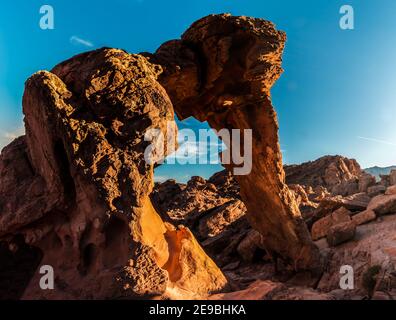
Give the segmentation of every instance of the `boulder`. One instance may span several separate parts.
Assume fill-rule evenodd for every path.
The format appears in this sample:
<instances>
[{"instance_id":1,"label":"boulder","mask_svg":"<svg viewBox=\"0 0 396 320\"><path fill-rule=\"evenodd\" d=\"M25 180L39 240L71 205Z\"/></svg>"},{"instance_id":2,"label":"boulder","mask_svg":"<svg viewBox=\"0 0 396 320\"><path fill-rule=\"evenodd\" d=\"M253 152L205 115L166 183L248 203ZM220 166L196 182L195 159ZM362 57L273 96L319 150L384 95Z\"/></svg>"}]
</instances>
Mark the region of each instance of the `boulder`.
<instances>
[{"instance_id":1,"label":"boulder","mask_svg":"<svg viewBox=\"0 0 396 320\"><path fill-rule=\"evenodd\" d=\"M396 194L391 194L393 195L380 195L373 198L366 209L371 210L375 212L377 216L379 216L389 214L396 213Z\"/></svg>"},{"instance_id":2,"label":"boulder","mask_svg":"<svg viewBox=\"0 0 396 320\"><path fill-rule=\"evenodd\" d=\"M327 236L327 241L330 247L331 246L337 246L354 238L356 230L356 225L353 221L349 221L349 222L340 223L331 227L328 231Z\"/></svg>"},{"instance_id":3,"label":"boulder","mask_svg":"<svg viewBox=\"0 0 396 320\"><path fill-rule=\"evenodd\" d=\"M279 282L275 282L270 280L258 280L250 284L246 289L234 292L217 294L209 297L210 300L228 300L233 301L256 300L295 300L299 301L304 300L313 300L317 301L322 300L334 300L333 296L329 294L319 292L309 288L301 287L289 287Z\"/></svg>"},{"instance_id":4,"label":"boulder","mask_svg":"<svg viewBox=\"0 0 396 320\"><path fill-rule=\"evenodd\" d=\"M385 195L396 195L396 185L393 185L389 187L386 189Z\"/></svg>"},{"instance_id":5,"label":"boulder","mask_svg":"<svg viewBox=\"0 0 396 320\"><path fill-rule=\"evenodd\" d=\"M389 187L391 185L390 180L390 175L380 175L380 184L386 187Z\"/></svg>"},{"instance_id":6,"label":"boulder","mask_svg":"<svg viewBox=\"0 0 396 320\"><path fill-rule=\"evenodd\" d=\"M241 261L240 255L238 253L237 249L239 245L248 233L252 229L247 220L246 215L241 218L230 224L222 230L222 232L218 234L213 237L209 237L201 242L204 249L207 254L221 267L234 262Z\"/></svg>"},{"instance_id":7,"label":"boulder","mask_svg":"<svg viewBox=\"0 0 396 320\"><path fill-rule=\"evenodd\" d=\"M211 211L210 210L208 214L204 214L199 220L198 233L201 239L205 239L209 237L213 237L223 232L228 226L244 216L246 213L246 208L243 202L239 200L233 200Z\"/></svg>"},{"instance_id":8,"label":"boulder","mask_svg":"<svg viewBox=\"0 0 396 320\"><path fill-rule=\"evenodd\" d=\"M374 211L372 210L366 210L362 212L357 214L352 217L353 222L357 225L361 225L372 221L376 219L376 215Z\"/></svg>"},{"instance_id":9,"label":"boulder","mask_svg":"<svg viewBox=\"0 0 396 320\"><path fill-rule=\"evenodd\" d=\"M330 189L332 194L335 195L347 196L357 194L359 191L359 180L357 179L350 179L352 180L343 181L336 185L335 185Z\"/></svg>"},{"instance_id":10,"label":"boulder","mask_svg":"<svg viewBox=\"0 0 396 320\"><path fill-rule=\"evenodd\" d=\"M264 242L261 234L254 230L250 230L245 237L240 243L237 248L238 253L244 261L248 262L252 262L255 256L257 249L261 249L263 250L265 249L264 244Z\"/></svg>"},{"instance_id":11,"label":"boulder","mask_svg":"<svg viewBox=\"0 0 396 320\"><path fill-rule=\"evenodd\" d=\"M312 191L308 193L309 197L310 200L314 202L319 202L331 196L330 192L324 187L320 186L314 187L316 188L309 187L307 188L311 188Z\"/></svg>"},{"instance_id":12,"label":"boulder","mask_svg":"<svg viewBox=\"0 0 396 320\"><path fill-rule=\"evenodd\" d=\"M225 170L215 173L215 174L209 178L207 182L213 184L216 188L219 195L220 196L228 198L240 199L240 188L238 183L230 171L226 170Z\"/></svg>"},{"instance_id":13,"label":"boulder","mask_svg":"<svg viewBox=\"0 0 396 320\"><path fill-rule=\"evenodd\" d=\"M311 234L314 241L318 240L326 236L331 228L336 225L342 223L351 221L351 212L343 207L341 207L335 211L331 214L315 222L312 227Z\"/></svg>"},{"instance_id":14,"label":"boulder","mask_svg":"<svg viewBox=\"0 0 396 320\"><path fill-rule=\"evenodd\" d=\"M373 197L380 195L385 193L387 189L385 186L381 185L376 185L368 188L367 192L368 196Z\"/></svg>"},{"instance_id":15,"label":"boulder","mask_svg":"<svg viewBox=\"0 0 396 320\"><path fill-rule=\"evenodd\" d=\"M275 295L286 289L286 288L282 283L270 281L262 281L258 280L253 283L247 288L243 290L238 291L229 293L222 293L213 295L209 297L209 300L227 300L231 301L256 300L272 300Z\"/></svg>"},{"instance_id":16,"label":"boulder","mask_svg":"<svg viewBox=\"0 0 396 320\"><path fill-rule=\"evenodd\" d=\"M310 221L310 220L314 214L319 204L312 201L311 201L308 195L308 193L312 194L314 192L311 187L305 188L304 186L298 185L289 185L290 190L292 191L295 197L303 218L306 222Z\"/></svg>"},{"instance_id":17,"label":"boulder","mask_svg":"<svg viewBox=\"0 0 396 320\"><path fill-rule=\"evenodd\" d=\"M391 186L396 185L396 170L392 170L390 174L389 181L389 182Z\"/></svg>"},{"instance_id":18,"label":"boulder","mask_svg":"<svg viewBox=\"0 0 396 320\"><path fill-rule=\"evenodd\" d=\"M164 219L173 223L184 225L191 228L194 233L202 218L211 214L213 211L222 212L221 206L235 200L231 195L218 189L216 185L199 177L194 177L186 184L182 184L171 181L167 181L163 183L157 183L151 195L151 198L155 207ZM208 234L211 231L207 230Z\"/></svg>"},{"instance_id":19,"label":"boulder","mask_svg":"<svg viewBox=\"0 0 396 320\"><path fill-rule=\"evenodd\" d=\"M375 185L376 183L376 178L372 175L367 173L363 173L359 178L359 192L367 192L369 188Z\"/></svg>"},{"instance_id":20,"label":"boulder","mask_svg":"<svg viewBox=\"0 0 396 320\"><path fill-rule=\"evenodd\" d=\"M353 212L360 212L366 210L367 207L371 199L365 192L345 197L339 196L331 197L327 197L320 201L319 205L314 214L317 220L333 212L339 208L343 207Z\"/></svg>"},{"instance_id":21,"label":"boulder","mask_svg":"<svg viewBox=\"0 0 396 320\"><path fill-rule=\"evenodd\" d=\"M310 200L309 194L311 196L314 192L311 187L306 187L299 185L289 185L290 190L293 192L296 199L297 203L300 208L304 207L308 207L317 208L318 204ZM319 196L317 195L315 194L315 196Z\"/></svg>"},{"instance_id":22,"label":"boulder","mask_svg":"<svg viewBox=\"0 0 396 320\"><path fill-rule=\"evenodd\" d=\"M396 298L396 290L395 290L390 293L388 292L376 291L373 295L371 299L371 300L390 301L394 301Z\"/></svg>"}]
</instances>

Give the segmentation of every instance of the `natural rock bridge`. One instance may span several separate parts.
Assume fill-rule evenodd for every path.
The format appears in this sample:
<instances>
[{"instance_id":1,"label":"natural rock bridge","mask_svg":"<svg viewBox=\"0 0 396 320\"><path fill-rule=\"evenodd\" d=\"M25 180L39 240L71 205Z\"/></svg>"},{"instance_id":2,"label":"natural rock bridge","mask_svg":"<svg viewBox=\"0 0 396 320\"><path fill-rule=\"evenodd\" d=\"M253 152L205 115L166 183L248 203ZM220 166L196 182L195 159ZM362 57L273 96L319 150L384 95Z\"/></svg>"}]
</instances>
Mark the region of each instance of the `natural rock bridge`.
<instances>
[{"instance_id":1,"label":"natural rock bridge","mask_svg":"<svg viewBox=\"0 0 396 320\"><path fill-rule=\"evenodd\" d=\"M153 187L153 165L144 161L144 151L147 146L143 136L149 129L158 128L166 135L167 121L174 121L174 111L182 119L192 116L208 123L215 129L253 129L253 154L252 171L249 175L237 177L251 224L262 234L267 252L289 263L297 270L320 270L321 262L319 251L311 239L294 198L286 185L278 139L278 123L270 98L270 88L282 73L281 62L286 36L271 23L260 19L213 14L193 24L180 39L165 43L153 54L132 55L120 50L106 48L82 54L60 64L50 72L40 71L27 80L23 103L27 136L19 138L4 149L0 161L0 238L11 245L18 245L34 251L16 296L29 298L113 298L161 295L172 297L197 297L225 288L226 280L221 271L205 253L187 228L174 226L163 221L153 207L149 197ZM37 285L39 277L36 267L44 264L52 265L56 273L57 290L43 292ZM231 164L228 169L238 166Z\"/></svg>"}]
</instances>

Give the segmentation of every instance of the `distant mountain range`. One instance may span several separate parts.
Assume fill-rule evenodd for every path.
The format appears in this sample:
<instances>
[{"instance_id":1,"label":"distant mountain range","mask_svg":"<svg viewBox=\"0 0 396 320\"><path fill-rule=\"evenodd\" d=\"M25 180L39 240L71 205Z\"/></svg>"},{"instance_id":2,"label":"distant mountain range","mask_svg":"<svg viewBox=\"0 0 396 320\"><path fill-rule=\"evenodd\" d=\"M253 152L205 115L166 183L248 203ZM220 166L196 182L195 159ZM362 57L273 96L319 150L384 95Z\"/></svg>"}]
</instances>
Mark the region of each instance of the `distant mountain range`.
<instances>
[{"instance_id":1,"label":"distant mountain range","mask_svg":"<svg viewBox=\"0 0 396 320\"><path fill-rule=\"evenodd\" d=\"M389 175L392 170L396 170L396 166L384 167L380 167L376 166L370 168L364 169L364 171L374 176L378 179L380 179L380 175Z\"/></svg>"}]
</instances>

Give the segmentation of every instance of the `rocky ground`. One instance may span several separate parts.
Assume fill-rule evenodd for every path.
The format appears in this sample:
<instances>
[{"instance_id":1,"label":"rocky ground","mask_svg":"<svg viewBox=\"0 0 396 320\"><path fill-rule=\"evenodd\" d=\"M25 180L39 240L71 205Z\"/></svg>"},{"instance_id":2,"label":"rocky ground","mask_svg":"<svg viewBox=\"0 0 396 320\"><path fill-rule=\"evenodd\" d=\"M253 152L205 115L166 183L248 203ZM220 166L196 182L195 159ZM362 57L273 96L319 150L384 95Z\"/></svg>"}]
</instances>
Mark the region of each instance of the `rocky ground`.
<instances>
[{"instance_id":1,"label":"rocky ground","mask_svg":"<svg viewBox=\"0 0 396 320\"><path fill-rule=\"evenodd\" d=\"M200 177L194 177L186 184L180 184L172 180L161 183L157 183L151 197L160 215L174 223L188 226L200 242L205 251L219 265L229 281L232 292L213 295L212 299L390 299L396 299L396 170L377 183L374 177L364 172L356 161L337 156L327 156L309 163L285 167L286 179L298 202L313 239L326 259L326 270L316 278L303 273L297 274L275 261L267 254L260 234L250 227L246 214L246 208L240 198L238 184L227 171L223 171L206 180ZM339 283L342 275L339 269L344 265L352 266L354 271L354 290L341 290Z\"/></svg>"}]
</instances>

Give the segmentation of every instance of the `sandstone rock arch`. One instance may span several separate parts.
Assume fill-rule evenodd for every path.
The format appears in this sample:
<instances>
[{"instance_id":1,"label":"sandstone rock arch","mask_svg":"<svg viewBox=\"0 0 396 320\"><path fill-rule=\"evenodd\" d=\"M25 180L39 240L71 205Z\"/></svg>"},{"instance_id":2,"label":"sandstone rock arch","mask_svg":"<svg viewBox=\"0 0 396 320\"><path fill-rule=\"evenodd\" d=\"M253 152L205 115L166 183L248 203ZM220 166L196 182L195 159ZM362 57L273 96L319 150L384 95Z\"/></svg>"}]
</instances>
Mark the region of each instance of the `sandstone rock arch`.
<instances>
[{"instance_id":1,"label":"sandstone rock arch","mask_svg":"<svg viewBox=\"0 0 396 320\"><path fill-rule=\"evenodd\" d=\"M278 125L276 113L271 103L270 90L272 86L282 73L281 63L286 36L283 32L277 31L272 23L264 20L244 17L236 17L226 14L208 16L194 23L182 36L180 40L175 40L164 43L150 59L163 66L164 70L159 79L170 97L179 118L184 119L192 116L202 121L207 121L215 130L228 129L253 129L253 168L251 174L236 177L241 187L241 195L248 208L250 222L263 235L268 251L283 258L297 269L321 269L321 260L319 251L313 243L302 219L297 205L286 184L278 138ZM230 165L228 169L236 166Z\"/></svg>"},{"instance_id":2,"label":"sandstone rock arch","mask_svg":"<svg viewBox=\"0 0 396 320\"><path fill-rule=\"evenodd\" d=\"M37 285L40 276L36 271L24 293L24 298L117 298L168 295L174 297L199 297L226 287L226 279L220 270L205 253L187 228L173 226L163 221L153 207L149 196L153 187L153 164L147 164L143 155L148 143L142 137L152 127L166 133L168 122L174 120L174 109L181 119L191 116L207 121L215 129L253 129L253 170L251 174L237 177L243 198L248 208L251 223L263 236L268 251L286 260L298 270L320 269L320 253L311 240L294 199L286 185L278 139L276 114L270 101L270 88L281 73L281 57L285 39L284 33L277 31L271 23L264 20L215 14L198 21L178 40L165 43L155 54L133 55L121 50L105 48L79 55L56 66L51 72L41 70L26 81L23 106L25 116L26 136L18 138L3 150L0 159L0 241L12 246L16 237L23 237L24 242L42 252L40 264L49 264L55 268L57 291L41 291Z\"/></svg>"}]
</instances>

